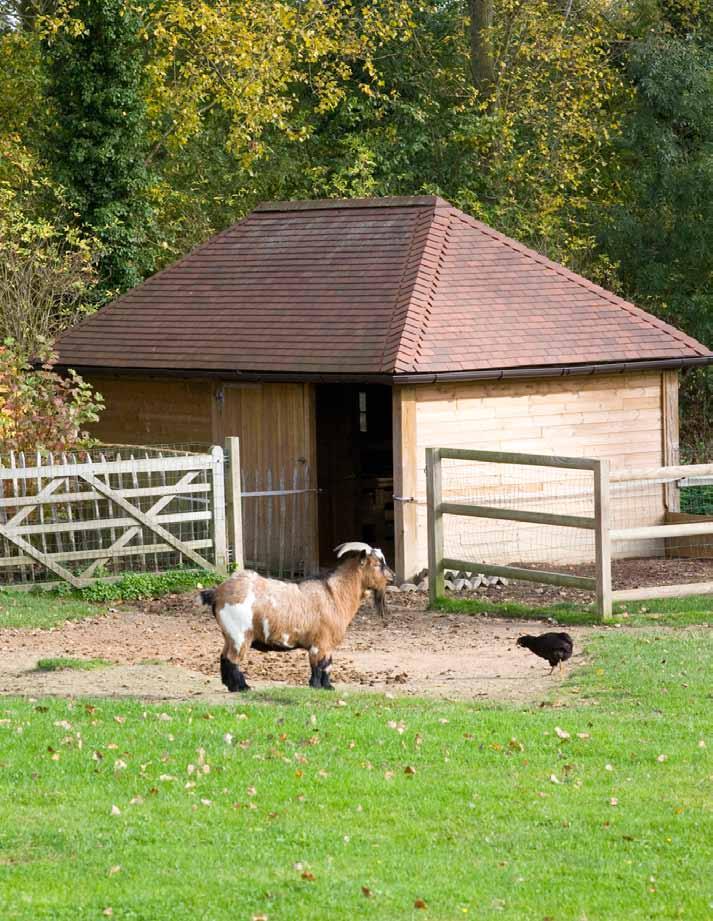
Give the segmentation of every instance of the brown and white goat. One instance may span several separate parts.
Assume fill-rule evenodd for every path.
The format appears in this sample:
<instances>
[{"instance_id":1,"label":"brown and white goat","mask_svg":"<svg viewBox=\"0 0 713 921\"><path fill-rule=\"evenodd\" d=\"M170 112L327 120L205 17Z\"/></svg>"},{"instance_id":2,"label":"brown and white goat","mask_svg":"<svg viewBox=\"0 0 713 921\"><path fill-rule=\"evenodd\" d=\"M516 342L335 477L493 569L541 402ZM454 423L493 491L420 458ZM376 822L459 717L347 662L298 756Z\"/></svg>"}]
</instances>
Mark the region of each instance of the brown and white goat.
<instances>
[{"instance_id":1,"label":"brown and white goat","mask_svg":"<svg viewBox=\"0 0 713 921\"><path fill-rule=\"evenodd\" d=\"M373 590L378 609L384 617L384 595L386 587L395 578L380 550L360 542L347 542L334 550L341 561L333 572L321 579L308 579L296 584L263 577L251 570L239 572L214 589L201 592L202 603L211 605L224 637L224 646L220 661L221 679L229 691L244 691L249 689L242 671L248 648L252 647L260 651L287 651L297 648L308 650L311 672L309 685L314 688L333 689L329 676L333 651L339 646L367 591Z\"/></svg>"}]
</instances>

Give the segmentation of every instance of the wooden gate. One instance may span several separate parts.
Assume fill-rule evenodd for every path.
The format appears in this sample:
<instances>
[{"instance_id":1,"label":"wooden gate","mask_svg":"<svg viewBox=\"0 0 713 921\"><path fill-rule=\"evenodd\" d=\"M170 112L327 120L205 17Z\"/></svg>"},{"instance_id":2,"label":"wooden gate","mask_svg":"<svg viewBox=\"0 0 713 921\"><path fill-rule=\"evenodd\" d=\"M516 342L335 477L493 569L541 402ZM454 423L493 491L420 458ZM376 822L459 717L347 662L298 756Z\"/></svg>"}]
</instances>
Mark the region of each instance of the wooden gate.
<instances>
[{"instance_id":1,"label":"wooden gate","mask_svg":"<svg viewBox=\"0 0 713 921\"><path fill-rule=\"evenodd\" d=\"M160 571L187 565L214 571L226 570L226 540L223 448L215 447L205 453L114 446L68 455L37 454L29 460L21 453L2 458L0 469L0 585L16 588L57 585L56 578L80 589L98 579L116 579L131 571Z\"/></svg>"}]
</instances>

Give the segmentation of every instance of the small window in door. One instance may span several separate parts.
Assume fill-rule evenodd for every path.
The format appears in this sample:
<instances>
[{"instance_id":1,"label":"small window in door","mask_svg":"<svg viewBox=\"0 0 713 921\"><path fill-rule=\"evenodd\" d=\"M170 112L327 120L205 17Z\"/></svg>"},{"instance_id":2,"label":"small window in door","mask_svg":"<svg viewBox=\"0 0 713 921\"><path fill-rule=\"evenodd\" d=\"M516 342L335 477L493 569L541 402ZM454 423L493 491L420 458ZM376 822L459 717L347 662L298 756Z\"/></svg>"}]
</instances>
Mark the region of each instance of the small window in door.
<instances>
[{"instance_id":1,"label":"small window in door","mask_svg":"<svg viewBox=\"0 0 713 921\"><path fill-rule=\"evenodd\" d=\"M368 431L367 420L367 401L366 392L359 392L359 426L360 432L364 433Z\"/></svg>"}]
</instances>

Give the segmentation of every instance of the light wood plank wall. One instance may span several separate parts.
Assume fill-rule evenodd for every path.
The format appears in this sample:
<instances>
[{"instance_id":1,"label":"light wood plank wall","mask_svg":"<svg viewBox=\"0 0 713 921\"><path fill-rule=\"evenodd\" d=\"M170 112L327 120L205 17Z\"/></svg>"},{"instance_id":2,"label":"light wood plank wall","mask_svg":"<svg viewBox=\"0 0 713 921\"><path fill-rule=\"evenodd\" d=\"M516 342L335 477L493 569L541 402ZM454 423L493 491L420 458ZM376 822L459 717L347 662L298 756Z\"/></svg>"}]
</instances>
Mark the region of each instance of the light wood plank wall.
<instances>
[{"instance_id":1,"label":"light wood plank wall","mask_svg":"<svg viewBox=\"0 0 713 921\"><path fill-rule=\"evenodd\" d=\"M414 570L426 565L425 448L431 446L478 448L533 453L610 458L612 468L658 466L663 462L664 437L661 372L547 380L485 382L415 386L416 469L414 478L417 502L416 531L402 555ZM509 529L503 522L469 519L450 519L446 525L446 544L451 524L451 550L459 557L467 546L473 551L473 532L464 532L477 521L477 539L482 541L480 560L495 563L536 562L579 562L590 557L591 534L558 528L558 535L546 539L538 528L518 524ZM612 528L663 523L665 507L662 486L651 486L632 495L612 494ZM663 546L652 541L617 546L614 556L663 554ZM579 500L547 502L538 506L543 511L586 514ZM536 492L543 474L540 468L521 468L523 488ZM460 539L453 521L467 521ZM469 469L469 485L480 475ZM449 490L447 474L444 469L444 493ZM493 492L507 493L491 481ZM499 555L501 559L486 559L487 553Z\"/></svg>"}]
</instances>

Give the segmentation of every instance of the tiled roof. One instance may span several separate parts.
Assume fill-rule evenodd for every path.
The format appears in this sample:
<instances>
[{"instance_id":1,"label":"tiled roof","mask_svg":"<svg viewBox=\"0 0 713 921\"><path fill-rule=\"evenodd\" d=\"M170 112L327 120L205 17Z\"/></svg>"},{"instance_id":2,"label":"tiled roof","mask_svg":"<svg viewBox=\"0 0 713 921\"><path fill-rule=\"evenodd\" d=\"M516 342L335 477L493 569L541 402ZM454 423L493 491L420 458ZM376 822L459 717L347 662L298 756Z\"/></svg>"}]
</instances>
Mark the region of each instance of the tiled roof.
<instances>
[{"instance_id":1,"label":"tiled roof","mask_svg":"<svg viewBox=\"0 0 713 921\"><path fill-rule=\"evenodd\" d=\"M711 352L690 337L579 276L480 223L435 196L405 198L269 203L60 336L58 347L61 365L90 368L294 374L408 375L421 373L462 372L711 357Z\"/></svg>"}]
</instances>

